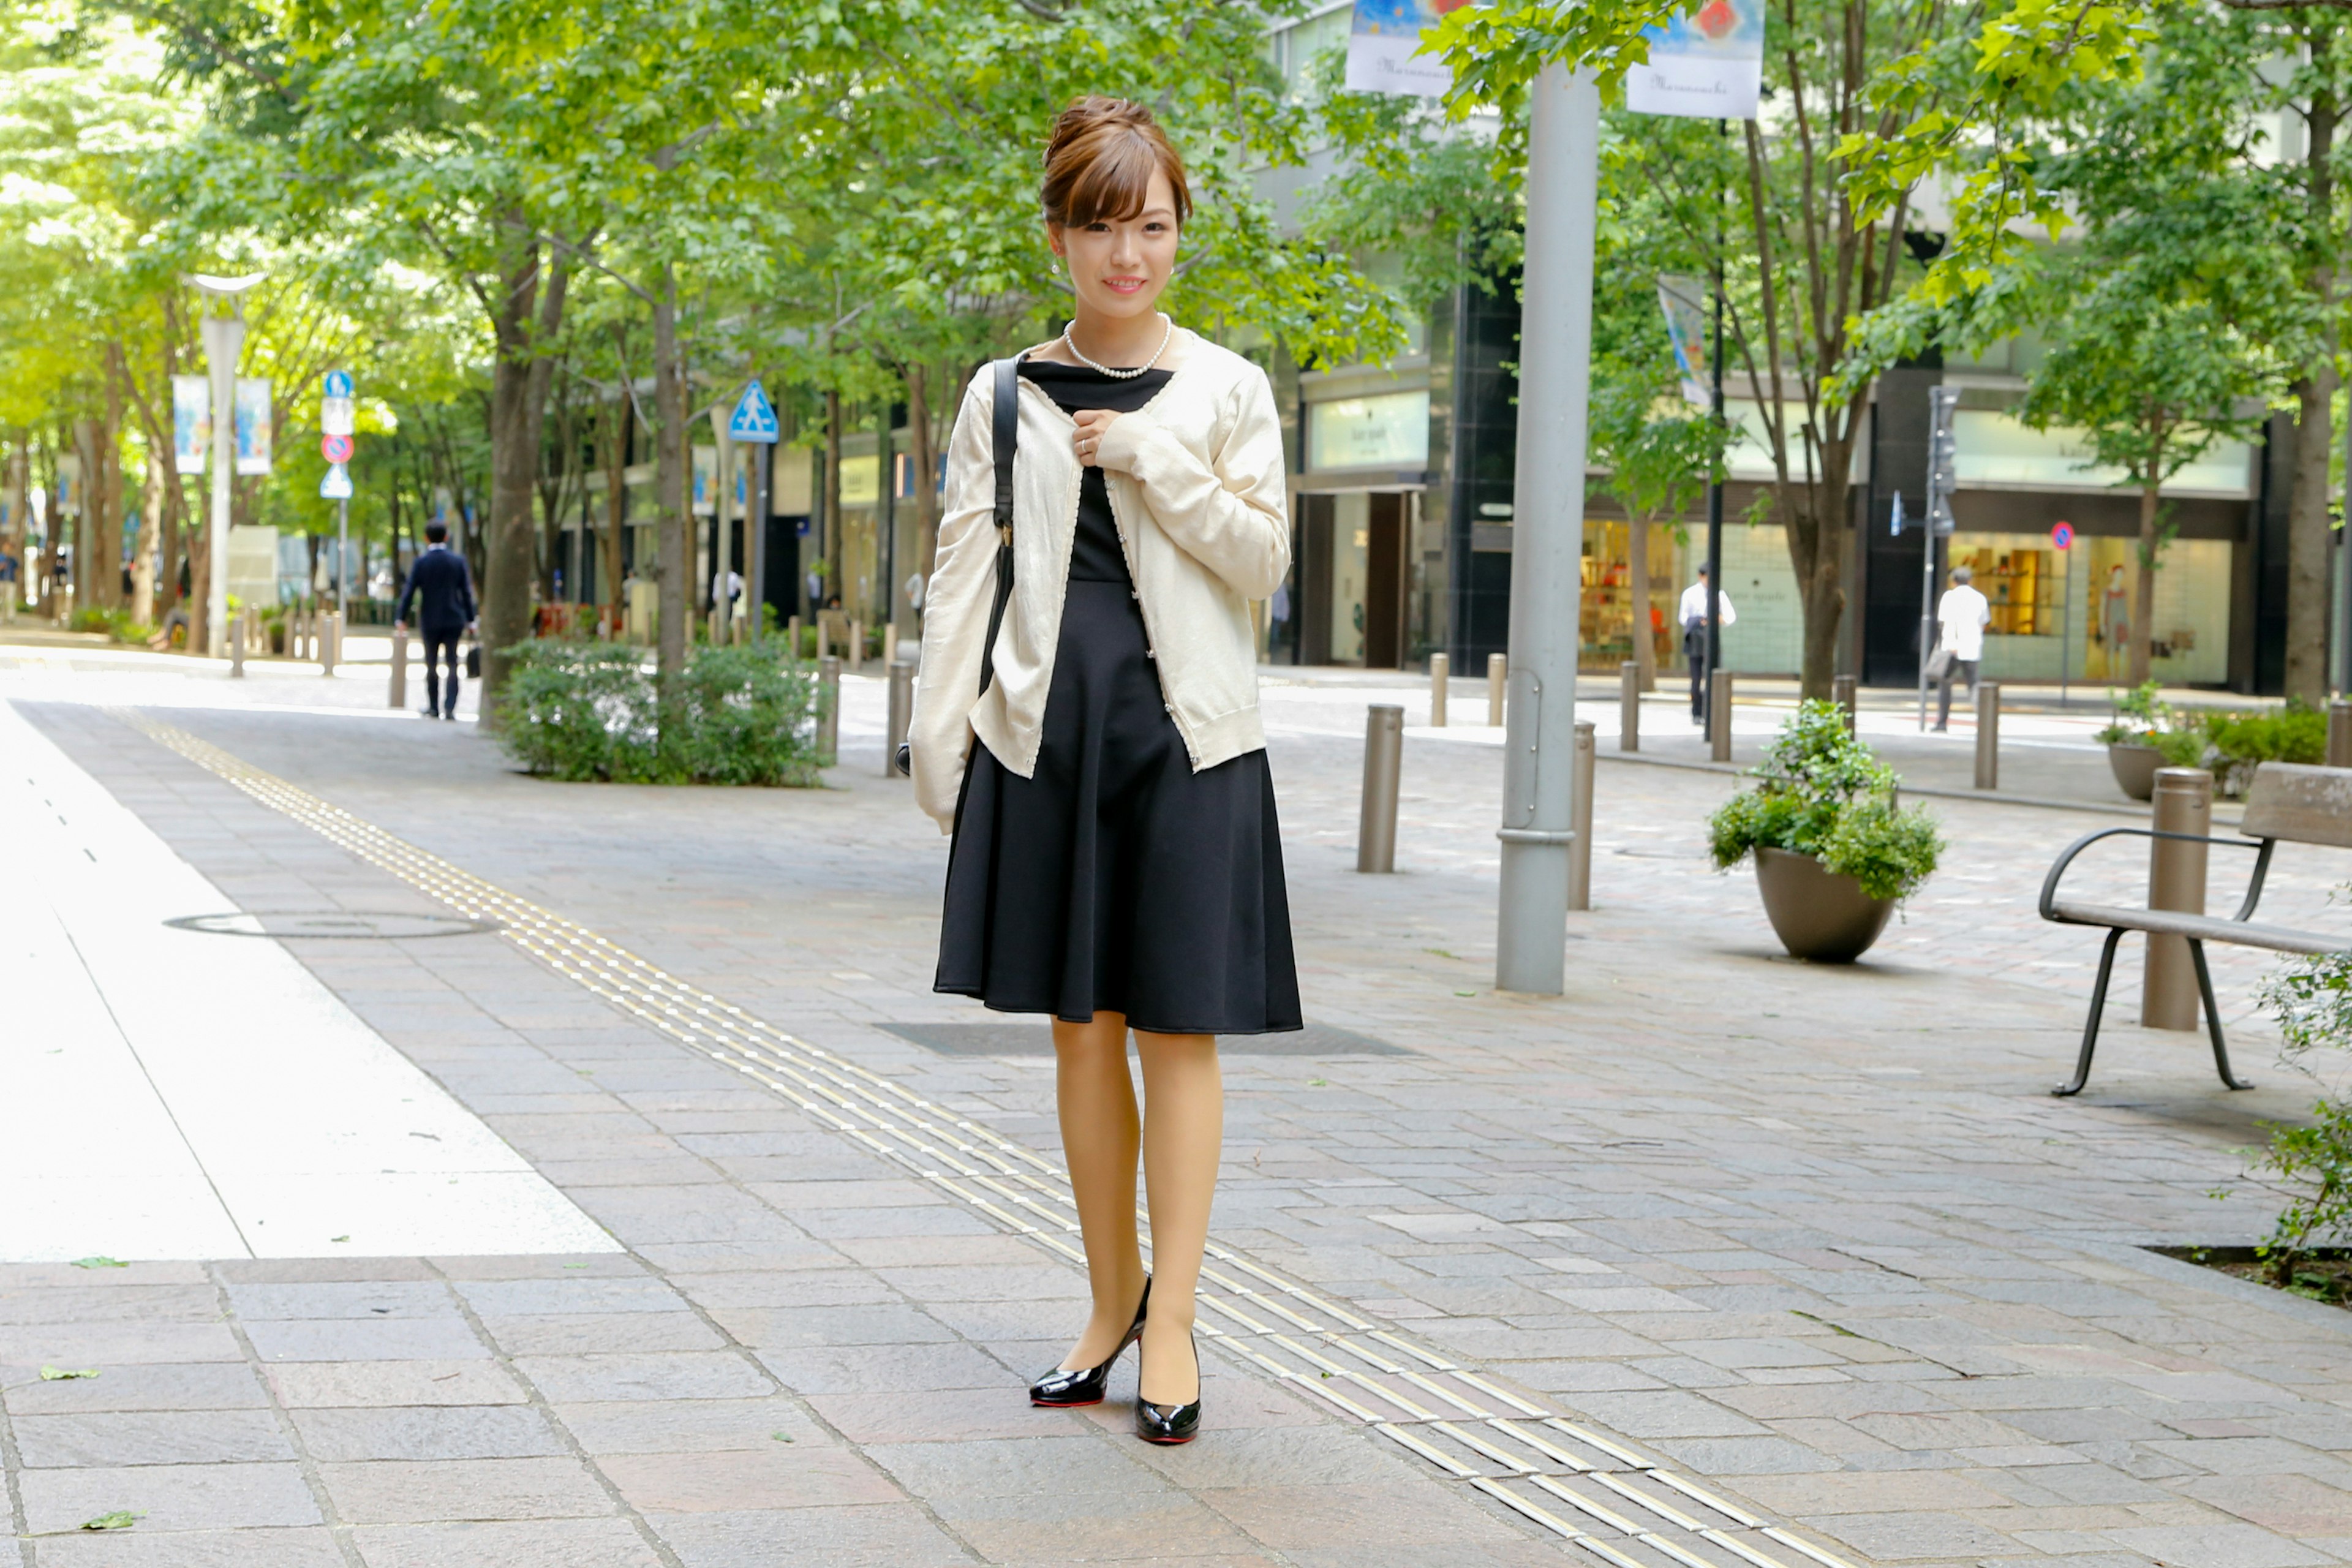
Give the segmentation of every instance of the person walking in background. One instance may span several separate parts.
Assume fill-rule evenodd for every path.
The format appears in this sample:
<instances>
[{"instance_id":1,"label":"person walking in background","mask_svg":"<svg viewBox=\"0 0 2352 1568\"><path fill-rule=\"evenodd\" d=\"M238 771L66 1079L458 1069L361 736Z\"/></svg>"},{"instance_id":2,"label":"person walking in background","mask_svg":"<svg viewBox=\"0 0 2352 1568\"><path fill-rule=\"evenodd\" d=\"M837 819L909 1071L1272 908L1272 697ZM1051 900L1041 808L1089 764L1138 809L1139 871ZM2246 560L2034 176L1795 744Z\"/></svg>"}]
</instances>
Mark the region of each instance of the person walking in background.
<instances>
[{"instance_id":1,"label":"person walking in background","mask_svg":"<svg viewBox=\"0 0 2352 1568\"><path fill-rule=\"evenodd\" d=\"M1990 605L1985 595L1972 587L1972 570L1963 564L1951 570L1951 585L1938 601L1936 616L1939 629L1936 660L1941 665L1937 731L1947 731L1954 681L1956 675L1973 691L1981 657L1984 632L1990 622Z\"/></svg>"},{"instance_id":2,"label":"person walking in background","mask_svg":"<svg viewBox=\"0 0 2352 1568\"><path fill-rule=\"evenodd\" d=\"M1706 721L1710 672L1707 667L1708 639L1706 627L1708 567L1703 563L1697 568L1698 581L1686 588L1680 601L1678 616L1683 629L1684 648L1691 679L1691 709L1693 724L1704 725ZM1717 601L1721 626L1727 626L1737 622L1737 613L1727 595L1718 591Z\"/></svg>"},{"instance_id":3,"label":"person walking in background","mask_svg":"<svg viewBox=\"0 0 2352 1568\"><path fill-rule=\"evenodd\" d=\"M412 601L417 601L419 628L425 639L425 717L456 720L460 684L459 639L474 626L476 608L469 571L462 556L447 546L447 524L436 520L425 526L428 548L416 558L395 610L395 630L405 630ZM446 651L447 664L446 689L436 681L436 659Z\"/></svg>"}]
</instances>

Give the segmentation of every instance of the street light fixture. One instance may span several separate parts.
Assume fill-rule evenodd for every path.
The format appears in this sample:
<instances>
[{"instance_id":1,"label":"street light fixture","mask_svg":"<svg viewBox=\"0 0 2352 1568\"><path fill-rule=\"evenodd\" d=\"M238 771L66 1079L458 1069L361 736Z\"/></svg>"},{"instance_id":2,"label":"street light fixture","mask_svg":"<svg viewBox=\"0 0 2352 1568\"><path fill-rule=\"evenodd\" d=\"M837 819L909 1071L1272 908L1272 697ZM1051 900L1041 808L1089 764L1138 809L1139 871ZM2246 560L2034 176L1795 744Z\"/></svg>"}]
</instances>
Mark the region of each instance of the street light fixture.
<instances>
[{"instance_id":1,"label":"street light fixture","mask_svg":"<svg viewBox=\"0 0 2352 1568\"><path fill-rule=\"evenodd\" d=\"M185 280L206 296L229 300L231 313L226 316L205 315L201 322L212 408L210 524L208 530L209 576L205 605L205 651L211 658L226 658L227 643L228 532L232 510L232 482L236 452L235 378L245 333L241 296L266 278L263 272L236 278L194 274Z\"/></svg>"}]
</instances>

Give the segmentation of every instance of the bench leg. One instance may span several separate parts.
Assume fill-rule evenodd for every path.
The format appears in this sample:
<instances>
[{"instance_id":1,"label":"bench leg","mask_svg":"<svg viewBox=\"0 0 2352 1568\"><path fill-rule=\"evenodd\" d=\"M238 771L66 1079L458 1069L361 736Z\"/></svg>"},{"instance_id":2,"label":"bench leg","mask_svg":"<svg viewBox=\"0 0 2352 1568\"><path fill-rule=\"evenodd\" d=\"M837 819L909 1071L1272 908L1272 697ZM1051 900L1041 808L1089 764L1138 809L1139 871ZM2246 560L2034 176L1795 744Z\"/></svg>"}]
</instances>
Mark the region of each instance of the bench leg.
<instances>
[{"instance_id":1,"label":"bench leg","mask_svg":"<svg viewBox=\"0 0 2352 1568\"><path fill-rule=\"evenodd\" d=\"M2063 1097L2074 1095L2085 1086L2093 1058L2117 946L2124 932L2120 928L2112 928L2105 942L2077 1063L2072 1079L2052 1090L2053 1095Z\"/></svg>"},{"instance_id":2,"label":"bench leg","mask_svg":"<svg viewBox=\"0 0 2352 1568\"><path fill-rule=\"evenodd\" d=\"M2217 1072L2226 1087L2234 1090L2252 1088L2252 1082L2234 1078L2227 1049L2201 941L2190 938L2189 943L2210 1033Z\"/></svg>"}]
</instances>

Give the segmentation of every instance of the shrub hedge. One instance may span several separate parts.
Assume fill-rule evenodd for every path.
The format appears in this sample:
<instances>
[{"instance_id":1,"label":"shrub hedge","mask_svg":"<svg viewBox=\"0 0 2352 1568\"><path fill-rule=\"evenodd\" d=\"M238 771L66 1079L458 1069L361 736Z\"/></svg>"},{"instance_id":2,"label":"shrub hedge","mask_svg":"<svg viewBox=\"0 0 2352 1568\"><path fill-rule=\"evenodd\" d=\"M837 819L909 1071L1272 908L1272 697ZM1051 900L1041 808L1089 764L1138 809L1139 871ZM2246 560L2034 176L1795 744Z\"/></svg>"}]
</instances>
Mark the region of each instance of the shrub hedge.
<instances>
[{"instance_id":1,"label":"shrub hedge","mask_svg":"<svg viewBox=\"0 0 2352 1568\"><path fill-rule=\"evenodd\" d=\"M499 704L499 741L527 772L567 781L811 786L820 783L817 731L824 697L814 674L793 660L781 640L694 647L667 706L642 649L630 645L571 638L541 638L508 648L511 674Z\"/></svg>"}]
</instances>

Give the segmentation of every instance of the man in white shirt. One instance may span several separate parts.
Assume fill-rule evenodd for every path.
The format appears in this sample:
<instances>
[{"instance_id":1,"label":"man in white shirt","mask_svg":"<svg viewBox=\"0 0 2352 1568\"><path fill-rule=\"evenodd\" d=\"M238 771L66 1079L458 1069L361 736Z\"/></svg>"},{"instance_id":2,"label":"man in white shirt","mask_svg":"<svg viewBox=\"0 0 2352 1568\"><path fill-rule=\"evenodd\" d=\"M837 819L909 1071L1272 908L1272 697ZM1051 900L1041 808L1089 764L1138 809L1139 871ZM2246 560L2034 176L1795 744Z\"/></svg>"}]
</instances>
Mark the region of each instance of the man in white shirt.
<instances>
[{"instance_id":1,"label":"man in white shirt","mask_svg":"<svg viewBox=\"0 0 2352 1568\"><path fill-rule=\"evenodd\" d=\"M1685 653L1691 678L1691 708L1693 723L1704 725L1706 720L1706 702L1709 685L1707 665L1707 639L1706 626L1707 566L1702 563L1697 569L1699 580L1687 588L1680 599L1678 616L1683 631ZM1717 600L1721 626L1728 626L1737 621L1737 614L1727 594L1717 592Z\"/></svg>"},{"instance_id":2,"label":"man in white shirt","mask_svg":"<svg viewBox=\"0 0 2352 1568\"><path fill-rule=\"evenodd\" d=\"M1964 565L1954 568L1950 574L1951 585L1938 601L1936 616L1939 628L1937 654L1950 653L1940 684L1937 731L1947 731L1954 681L1957 676L1973 691L1980 661L1985 630L1990 622L1990 605L1985 595L1972 587L1972 569Z\"/></svg>"}]
</instances>

